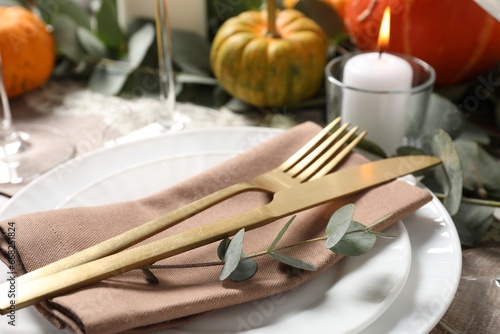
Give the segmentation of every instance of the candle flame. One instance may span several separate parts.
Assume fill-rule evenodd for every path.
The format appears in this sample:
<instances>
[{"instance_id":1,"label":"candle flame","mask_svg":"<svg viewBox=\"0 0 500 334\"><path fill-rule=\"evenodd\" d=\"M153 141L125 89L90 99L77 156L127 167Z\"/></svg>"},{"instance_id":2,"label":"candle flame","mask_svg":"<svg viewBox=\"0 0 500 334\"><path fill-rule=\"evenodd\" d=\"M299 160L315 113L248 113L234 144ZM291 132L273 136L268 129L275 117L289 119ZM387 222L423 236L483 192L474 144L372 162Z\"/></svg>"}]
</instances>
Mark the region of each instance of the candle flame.
<instances>
[{"instance_id":1,"label":"candle flame","mask_svg":"<svg viewBox=\"0 0 500 334\"><path fill-rule=\"evenodd\" d=\"M389 45L390 33L390 7L386 7L385 11L384 12L381 24L377 43L377 50L381 50Z\"/></svg>"}]
</instances>

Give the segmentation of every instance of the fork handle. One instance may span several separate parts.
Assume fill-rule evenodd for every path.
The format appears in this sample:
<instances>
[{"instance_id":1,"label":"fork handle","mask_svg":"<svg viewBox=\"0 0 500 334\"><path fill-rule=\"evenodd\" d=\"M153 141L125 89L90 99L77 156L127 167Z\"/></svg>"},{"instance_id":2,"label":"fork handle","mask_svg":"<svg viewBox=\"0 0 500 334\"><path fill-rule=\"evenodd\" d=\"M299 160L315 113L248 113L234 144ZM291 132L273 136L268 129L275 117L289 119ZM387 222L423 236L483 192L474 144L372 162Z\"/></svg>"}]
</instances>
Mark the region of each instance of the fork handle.
<instances>
[{"instance_id":1,"label":"fork handle","mask_svg":"<svg viewBox=\"0 0 500 334\"><path fill-rule=\"evenodd\" d=\"M87 286L113 276L135 269L141 268L158 261L230 236L243 228L249 230L262 226L279 218L267 205L250 210L238 215L208 224L143 245L136 247L102 258L37 279L22 284L18 282L15 308L18 310L49 298L57 296L81 287ZM10 303L6 293L0 296L0 314L6 314L9 310Z\"/></svg>"},{"instance_id":2,"label":"fork handle","mask_svg":"<svg viewBox=\"0 0 500 334\"><path fill-rule=\"evenodd\" d=\"M230 197L243 192L255 189L257 188L250 183L238 183L225 188L208 195L175 210L161 217L157 218L102 242L30 272L18 277L17 280L18 284L39 278L113 254L121 251L179 223L180 222Z\"/></svg>"}]
</instances>

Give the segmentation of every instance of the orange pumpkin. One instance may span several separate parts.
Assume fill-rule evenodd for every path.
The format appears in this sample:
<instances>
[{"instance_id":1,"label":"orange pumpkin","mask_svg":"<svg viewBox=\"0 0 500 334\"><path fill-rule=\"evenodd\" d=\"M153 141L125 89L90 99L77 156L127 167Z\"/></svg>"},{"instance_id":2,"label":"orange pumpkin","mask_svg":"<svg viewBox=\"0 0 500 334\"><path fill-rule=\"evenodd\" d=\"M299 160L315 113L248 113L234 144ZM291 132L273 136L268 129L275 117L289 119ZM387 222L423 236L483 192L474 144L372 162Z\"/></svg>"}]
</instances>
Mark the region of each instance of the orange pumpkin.
<instances>
[{"instance_id":1,"label":"orange pumpkin","mask_svg":"<svg viewBox=\"0 0 500 334\"><path fill-rule=\"evenodd\" d=\"M472 0L352 0L347 4L345 16L345 24L356 46L362 50L375 50L383 11L389 5L391 9L391 21L390 44L385 50L409 54L426 61L435 68L437 76L436 84L445 85L463 82L474 78L491 69L500 62L500 23Z\"/></svg>"},{"instance_id":2,"label":"orange pumpkin","mask_svg":"<svg viewBox=\"0 0 500 334\"><path fill-rule=\"evenodd\" d=\"M247 11L226 21L218 31L212 44L211 53L211 60L212 70L222 86L233 96L255 106L278 107L293 105L308 98L318 91L323 81L323 73L327 58L327 39L322 29L313 21L296 10L290 9L274 12L274 0L270 0L267 11Z\"/></svg>"},{"instance_id":3,"label":"orange pumpkin","mask_svg":"<svg viewBox=\"0 0 500 334\"><path fill-rule=\"evenodd\" d=\"M24 7L0 7L0 50L2 58L3 68L3 78L7 93L9 97L15 97L40 86L48 80L53 69L55 61L55 43L53 38L46 28L46 24L25 8Z\"/></svg>"}]
</instances>

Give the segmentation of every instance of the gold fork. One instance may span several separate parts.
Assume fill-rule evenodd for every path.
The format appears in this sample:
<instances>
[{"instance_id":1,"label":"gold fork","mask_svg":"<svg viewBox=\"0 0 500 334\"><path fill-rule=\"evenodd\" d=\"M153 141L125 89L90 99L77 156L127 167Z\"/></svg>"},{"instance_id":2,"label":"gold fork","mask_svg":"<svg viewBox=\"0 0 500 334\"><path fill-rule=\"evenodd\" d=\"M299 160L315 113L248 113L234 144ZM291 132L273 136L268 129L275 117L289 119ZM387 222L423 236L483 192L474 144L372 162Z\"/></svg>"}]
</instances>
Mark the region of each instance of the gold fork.
<instances>
[{"instance_id":1,"label":"gold fork","mask_svg":"<svg viewBox=\"0 0 500 334\"><path fill-rule=\"evenodd\" d=\"M135 228L62 259L18 277L19 284L45 276L119 252L152 236L232 196L246 191L257 190L275 193L283 189L290 188L298 184L324 176L346 157L366 134L365 130L358 135L344 147L343 147L353 136L358 129L357 125L344 134L349 123L342 124L333 134L329 133L341 122L339 117L327 126L288 159L275 169L260 175L248 182L235 184L213 193L171 212L166 215L143 224Z\"/></svg>"}]
</instances>

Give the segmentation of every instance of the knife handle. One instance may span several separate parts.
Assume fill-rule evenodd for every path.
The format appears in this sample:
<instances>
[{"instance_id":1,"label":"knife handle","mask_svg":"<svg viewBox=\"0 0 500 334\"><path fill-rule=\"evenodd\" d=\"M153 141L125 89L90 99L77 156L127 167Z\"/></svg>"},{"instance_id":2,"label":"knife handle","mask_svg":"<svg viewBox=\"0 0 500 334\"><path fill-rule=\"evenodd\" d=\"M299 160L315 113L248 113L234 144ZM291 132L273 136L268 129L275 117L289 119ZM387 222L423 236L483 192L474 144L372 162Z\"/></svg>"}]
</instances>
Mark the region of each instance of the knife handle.
<instances>
[{"instance_id":1,"label":"knife handle","mask_svg":"<svg viewBox=\"0 0 500 334\"><path fill-rule=\"evenodd\" d=\"M269 208L268 204L241 214L183 232L140 246L133 248L89 262L46 276L23 283L18 283L17 291L18 291L15 307L18 310L36 303L97 282L116 275L135 269L141 268L161 260L233 235L242 228L249 230L266 224L278 219ZM10 301L5 293L0 303L0 314L5 314L9 312Z\"/></svg>"},{"instance_id":2,"label":"knife handle","mask_svg":"<svg viewBox=\"0 0 500 334\"><path fill-rule=\"evenodd\" d=\"M150 221L102 242L42 267L27 273L17 278L17 283L20 284L89 262L121 251L130 247L193 216L198 213L230 197L245 191L251 190L255 187L248 183L238 183L208 195L173 211L166 215ZM0 287L0 292L3 286L7 283L3 283Z\"/></svg>"}]
</instances>

